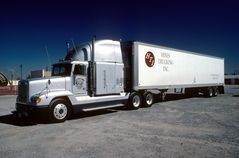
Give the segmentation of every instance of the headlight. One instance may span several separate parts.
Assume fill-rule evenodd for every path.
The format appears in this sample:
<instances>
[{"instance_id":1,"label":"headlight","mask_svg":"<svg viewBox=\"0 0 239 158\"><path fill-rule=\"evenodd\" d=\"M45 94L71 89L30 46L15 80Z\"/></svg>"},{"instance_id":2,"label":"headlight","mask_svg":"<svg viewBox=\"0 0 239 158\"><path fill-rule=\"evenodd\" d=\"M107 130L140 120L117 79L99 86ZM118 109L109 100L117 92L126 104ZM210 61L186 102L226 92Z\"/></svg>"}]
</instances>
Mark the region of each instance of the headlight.
<instances>
[{"instance_id":1,"label":"headlight","mask_svg":"<svg viewBox=\"0 0 239 158\"><path fill-rule=\"evenodd\" d=\"M32 102L35 103L40 103L41 102L41 98L37 96L33 96L31 99Z\"/></svg>"},{"instance_id":2,"label":"headlight","mask_svg":"<svg viewBox=\"0 0 239 158\"><path fill-rule=\"evenodd\" d=\"M41 98L35 98L35 103L40 103L41 102Z\"/></svg>"}]
</instances>

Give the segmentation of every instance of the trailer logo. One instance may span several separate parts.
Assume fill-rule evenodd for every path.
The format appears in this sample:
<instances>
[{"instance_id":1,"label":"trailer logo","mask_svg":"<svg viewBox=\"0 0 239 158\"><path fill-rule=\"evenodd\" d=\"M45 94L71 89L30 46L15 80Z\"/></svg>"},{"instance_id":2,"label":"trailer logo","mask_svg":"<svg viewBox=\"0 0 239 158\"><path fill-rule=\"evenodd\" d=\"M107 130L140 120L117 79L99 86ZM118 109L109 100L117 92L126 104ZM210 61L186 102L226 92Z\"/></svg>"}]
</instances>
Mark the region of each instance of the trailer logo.
<instances>
[{"instance_id":1,"label":"trailer logo","mask_svg":"<svg viewBox=\"0 0 239 158\"><path fill-rule=\"evenodd\" d=\"M147 66L152 67L153 66L155 62L155 58L152 52L150 52L150 51L146 53L145 58L145 62Z\"/></svg>"}]
</instances>

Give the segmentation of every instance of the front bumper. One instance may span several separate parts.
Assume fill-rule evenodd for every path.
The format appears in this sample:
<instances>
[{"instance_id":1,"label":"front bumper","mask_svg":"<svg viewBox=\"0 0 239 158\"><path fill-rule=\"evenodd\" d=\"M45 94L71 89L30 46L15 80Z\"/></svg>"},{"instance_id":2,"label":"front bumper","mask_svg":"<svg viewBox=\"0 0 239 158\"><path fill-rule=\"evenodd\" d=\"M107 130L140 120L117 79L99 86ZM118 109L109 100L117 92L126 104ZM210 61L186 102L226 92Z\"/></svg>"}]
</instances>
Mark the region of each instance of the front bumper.
<instances>
[{"instance_id":1,"label":"front bumper","mask_svg":"<svg viewBox=\"0 0 239 158\"><path fill-rule=\"evenodd\" d=\"M23 104L16 103L16 109L15 114L16 112L19 117L24 116L26 117L31 116L44 117L48 115L49 110L49 106L45 105L47 106L35 106Z\"/></svg>"}]
</instances>

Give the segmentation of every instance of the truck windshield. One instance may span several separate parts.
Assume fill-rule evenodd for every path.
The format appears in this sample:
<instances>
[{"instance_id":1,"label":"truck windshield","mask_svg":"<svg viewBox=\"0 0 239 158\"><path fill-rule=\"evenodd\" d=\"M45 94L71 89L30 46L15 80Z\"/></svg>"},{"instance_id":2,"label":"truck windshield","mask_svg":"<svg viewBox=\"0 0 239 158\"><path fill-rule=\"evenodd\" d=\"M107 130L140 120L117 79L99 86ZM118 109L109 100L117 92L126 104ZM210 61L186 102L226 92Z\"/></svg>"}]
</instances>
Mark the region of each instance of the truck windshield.
<instances>
[{"instance_id":1,"label":"truck windshield","mask_svg":"<svg viewBox=\"0 0 239 158\"><path fill-rule=\"evenodd\" d=\"M52 76L70 76L71 74L71 70L72 64L55 64L54 66L53 64L52 72Z\"/></svg>"}]
</instances>

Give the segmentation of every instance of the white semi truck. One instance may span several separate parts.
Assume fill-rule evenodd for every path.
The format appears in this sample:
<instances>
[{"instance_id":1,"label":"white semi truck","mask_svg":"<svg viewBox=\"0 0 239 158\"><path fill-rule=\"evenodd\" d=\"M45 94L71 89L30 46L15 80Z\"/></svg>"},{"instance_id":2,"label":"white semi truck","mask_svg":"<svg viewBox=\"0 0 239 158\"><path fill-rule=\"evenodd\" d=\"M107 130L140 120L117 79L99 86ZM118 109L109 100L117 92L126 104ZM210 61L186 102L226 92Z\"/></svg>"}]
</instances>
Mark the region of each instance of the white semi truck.
<instances>
[{"instance_id":1,"label":"white semi truck","mask_svg":"<svg viewBox=\"0 0 239 158\"><path fill-rule=\"evenodd\" d=\"M68 52L64 60L59 61L59 63L53 64L52 77L26 80L20 80L18 90L19 90L16 105L16 113L20 116L24 115L27 116L33 113L45 113L48 118L53 122L63 122L73 113L80 111L89 111L126 105L131 109L137 109L142 106L150 107L154 102L155 96L159 95L162 101L169 90L179 91L186 94L197 94L200 92L209 97L215 96L219 93L224 93L224 59L207 55L149 44L135 41L130 41L126 42L109 40L97 40L93 39L92 41L75 46Z\"/></svg>"}]
</instances>

